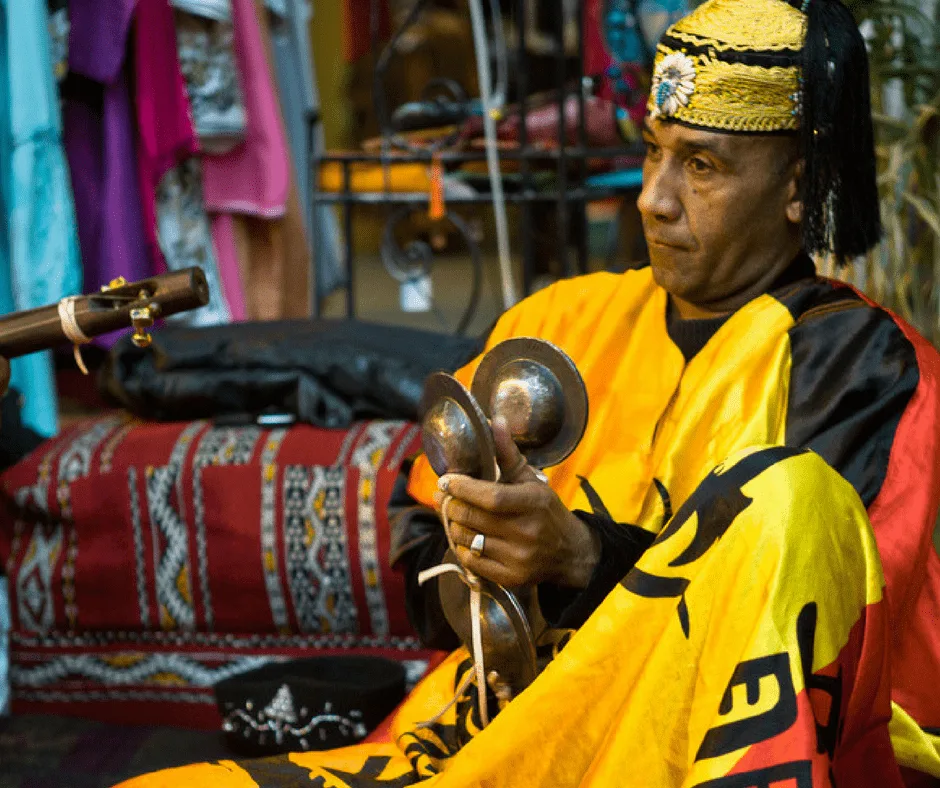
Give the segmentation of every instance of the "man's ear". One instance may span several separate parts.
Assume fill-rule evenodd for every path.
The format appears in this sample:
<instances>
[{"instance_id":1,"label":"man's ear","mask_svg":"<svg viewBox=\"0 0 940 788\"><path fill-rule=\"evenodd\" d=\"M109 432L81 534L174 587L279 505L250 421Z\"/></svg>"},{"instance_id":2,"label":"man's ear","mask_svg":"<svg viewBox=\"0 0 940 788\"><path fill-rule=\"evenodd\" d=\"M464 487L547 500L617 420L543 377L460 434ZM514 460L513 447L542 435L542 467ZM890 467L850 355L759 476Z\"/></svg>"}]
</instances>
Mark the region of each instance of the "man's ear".
<instances>
[{"instance_id":1,"label":"man's ear","mask_svg":"<svg viewBox=\"0 0 940 788\"><path fill-rule=\"evenodd\" d=\"M804 163L803 159L799 159L793 163L789 169L786 186L787 192L787 199L785 211L788 221L794 224L799 224L802 220L803 213L802 192L802 182L804 170Z\"/></svg>"}]
</instances>

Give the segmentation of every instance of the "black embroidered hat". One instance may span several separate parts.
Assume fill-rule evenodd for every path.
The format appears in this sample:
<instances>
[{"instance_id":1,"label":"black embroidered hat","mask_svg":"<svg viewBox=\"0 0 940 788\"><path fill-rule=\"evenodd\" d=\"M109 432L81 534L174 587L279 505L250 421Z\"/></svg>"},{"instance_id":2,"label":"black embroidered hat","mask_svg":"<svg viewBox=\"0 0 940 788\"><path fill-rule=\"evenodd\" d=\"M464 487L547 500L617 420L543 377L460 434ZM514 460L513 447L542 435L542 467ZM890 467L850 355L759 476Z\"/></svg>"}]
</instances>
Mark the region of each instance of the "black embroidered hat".
<instances>
[{"instance_id":1,"label":"black embroidered hat","mask_svg":"<svg viewBox=\"0 0 940 788\"><path fill-rule=\"evenodd\" d=\"M228 746L239 755L257 757L289 752L332 749L359 743L386 718L404 698L406 690L406 672L402 663L378 657L350 655L317 657L269 664L219 682L214 688Z\"/></svg>"}]
</instances>

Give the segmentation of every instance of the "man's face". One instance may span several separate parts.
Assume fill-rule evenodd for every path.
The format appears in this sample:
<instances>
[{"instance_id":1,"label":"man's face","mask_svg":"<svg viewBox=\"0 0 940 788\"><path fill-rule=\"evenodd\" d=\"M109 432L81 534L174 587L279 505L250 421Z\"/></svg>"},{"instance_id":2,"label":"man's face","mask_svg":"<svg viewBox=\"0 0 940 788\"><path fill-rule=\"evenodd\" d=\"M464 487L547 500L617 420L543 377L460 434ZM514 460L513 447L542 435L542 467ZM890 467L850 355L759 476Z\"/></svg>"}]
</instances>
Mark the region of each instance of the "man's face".
<instances>
[{"instance_id":1,"label":"man's face","mask_svg":"<svg viewBox=\"0 0 940 788\"><path fill-rule=\"evenodd\" d=\"M655 281L672 295L682 317L701 317L733 311L761 293L778 277L799 250L799 203L794 139L768 135L719 133L688 128L676 123L647 120L643 131L647 150L643 171L643 188L638 201Z\"/></svg>"}]
</instances>

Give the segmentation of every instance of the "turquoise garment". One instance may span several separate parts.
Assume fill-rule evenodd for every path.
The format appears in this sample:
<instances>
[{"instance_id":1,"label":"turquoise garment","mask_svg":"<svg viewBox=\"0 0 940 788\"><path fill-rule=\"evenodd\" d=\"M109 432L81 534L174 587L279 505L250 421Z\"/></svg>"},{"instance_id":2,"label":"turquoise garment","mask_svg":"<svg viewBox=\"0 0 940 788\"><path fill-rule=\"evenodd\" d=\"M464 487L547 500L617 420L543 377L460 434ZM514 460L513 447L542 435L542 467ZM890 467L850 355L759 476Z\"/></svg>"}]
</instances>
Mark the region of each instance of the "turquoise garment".
<instances>
[{"instance_id":1,"label":"turquoise garment","mask_svg":"<svg viewBox=\"0 0 940 788\"><path fill-rule=\"evenodd\" d=\"M62 146L60 109L53 71L46 0L0 0L0 165L0 313L44 306L81 291L81 271L75 214L67 165ZM57 431L57 407L51 354L44 353L13 360L11 386L23 394L23 422L45 436Z\"/></svg>"}]
</instances>

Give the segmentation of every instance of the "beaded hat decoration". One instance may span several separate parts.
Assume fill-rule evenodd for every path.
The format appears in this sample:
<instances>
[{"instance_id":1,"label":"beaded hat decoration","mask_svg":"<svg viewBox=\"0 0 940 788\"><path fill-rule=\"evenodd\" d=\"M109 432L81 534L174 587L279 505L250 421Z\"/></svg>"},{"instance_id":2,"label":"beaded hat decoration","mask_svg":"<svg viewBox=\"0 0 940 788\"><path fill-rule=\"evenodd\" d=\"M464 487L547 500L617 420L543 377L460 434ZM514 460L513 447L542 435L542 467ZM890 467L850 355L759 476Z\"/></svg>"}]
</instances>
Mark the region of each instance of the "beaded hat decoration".
<instances>
[{"instance_id":1,"label":"beaded hat decoration","mask_svg":"<svg viewBox=\"0 0 940 788\"><path fill-rule=\"evenodd\" d=\"M798 133L803 164L803 241L806 251L833 254L839 262L866 253L881 235L870 103L867 50L854 18L839 0L709 0L667 29L657 47L647 108L649 117L719 132L772 133Z\"/></svg>"}]
</instances>

